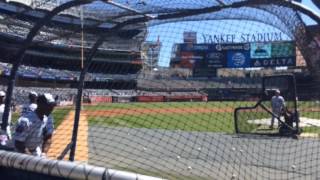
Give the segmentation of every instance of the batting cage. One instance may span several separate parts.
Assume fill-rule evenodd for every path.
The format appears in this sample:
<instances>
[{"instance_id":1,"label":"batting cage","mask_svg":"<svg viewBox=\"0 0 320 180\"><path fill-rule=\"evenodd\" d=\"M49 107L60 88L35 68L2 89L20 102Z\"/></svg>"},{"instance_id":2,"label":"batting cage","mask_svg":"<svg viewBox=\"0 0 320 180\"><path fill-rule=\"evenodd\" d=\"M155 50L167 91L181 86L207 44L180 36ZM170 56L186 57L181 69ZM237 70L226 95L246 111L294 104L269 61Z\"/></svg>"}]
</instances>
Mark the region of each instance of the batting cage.
<instances>
[{"instance_id":1,"label":"batting cage","mask_svg":"<svg viewBox=\"0 0 320 180\"><path fill-rule=\"evenodd\" d=\"M320 69L320 34L318 9L313 10L298 1L266 0L245 1L235 0L131 0L58 0L2 0L0 4L0 115L1 120L0 147L0 179L209 179L320 179L319 169L320 97L319 91Z\"/></svg>"},{"instance_id":2,"label":"batting cage","mask_svg":"<svg viewBox=\"0 0 320 180\"><path fill-rule=\"evenodd\" d=\"M299 123L299 116L297 108L297 101L296 82L294 76L290 75L280 75L276 76L269 76L263 77L262 82L262 90L258 102L254 106L250 107L240 107L235 109L235 125L237 133L254 133L286 135L293 134L291 135L300 134ZM275 123L276 123L278 128L274 131L272 131ZM272 116L271 121L270 120L270 115Z\"/></svg>"}]
</instances>

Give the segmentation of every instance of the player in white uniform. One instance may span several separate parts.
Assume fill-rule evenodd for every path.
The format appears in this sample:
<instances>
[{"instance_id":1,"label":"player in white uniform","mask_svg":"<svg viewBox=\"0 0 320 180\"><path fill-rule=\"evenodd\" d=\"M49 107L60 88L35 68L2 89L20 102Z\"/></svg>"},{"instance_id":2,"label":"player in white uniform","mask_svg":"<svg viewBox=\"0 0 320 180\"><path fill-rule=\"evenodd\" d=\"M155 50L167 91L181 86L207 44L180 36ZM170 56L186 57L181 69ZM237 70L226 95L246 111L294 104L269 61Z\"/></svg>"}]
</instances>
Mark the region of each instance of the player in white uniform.
<instances>
[{"instance_id":1,"label":"player in white uniform","mask_svg":"<svg viewBox=\"0 0 320 180\"><path fill-rule=\"evenodd\" d=\"M51 94L47 93L39 96L37 100L37 105L38 105L37 109L21 116L18 120L15 131L14 139L16 151L23 153L33 154L34 155L39 156L43 155L43 152L46 153L51 143L51 134L47 133L46 127L48 123L48 117L53 110L56 104L55 100Z\"/></svg>"},{"instance_id":2,"label":"player in white uniform","mask_svg":"<svg viewBox=\"0 0 320 180\"><path fill-rule=\"evenodd\" d=\"M285 102L284 98L280 95L280 90L276 90L274 95L271 100L271 105L273 114L275 114L272 116L270 128L272 129L273 127L274 121L276 118L274 115L275 115L279 117L281 116L285 109ZM278 122L278 128L279 126L279 120Z\"/></svg>"},{"instance_id":3,"label":"player in white uniform","mask_svg":"<svg viewBox=\"0 0 320 180\"><path fill-rule=\"evenodd\" d=\"M4 91L0 91L0 125L2 124L2 120L5 107L5 97L6 93ZM6 132L8 136L9 139L11 139L11 127L10 129L11 121L11 109L9 112L9 115L7 123L8 123L7 125Z\"/></svg>"},{"instance_id":4,"label":"player in white uniform","mask_svg":"<svg viewBox=\"0 0 320 180\"><path fill-rule=\"evenodd\" d=\"M31 111L35 111L37 108L37 100L38 94L36 92L32 91L28 93L30 94L28 96L29 100L29 103L24 105L23 106L21 112L21 116L26 114L30 112Z\"/></svg>"},{"instance_id":5,"label":"player in white uniform","mask_svg":"<svg viewBox=\"0 0 320 180\"><path fill-rule=\"evenodd\" d=\"M29 100L29 103L24 105L22 108L21 115L21 116L26 115L31 112L34 112L37 108L37 101L38 95L35 91L31 91L28 96ZM45 129L44 134L45 132L46 136L52 136L54 129L54 123L53 116L49 114Z\"/></svg>"}]
</instances>

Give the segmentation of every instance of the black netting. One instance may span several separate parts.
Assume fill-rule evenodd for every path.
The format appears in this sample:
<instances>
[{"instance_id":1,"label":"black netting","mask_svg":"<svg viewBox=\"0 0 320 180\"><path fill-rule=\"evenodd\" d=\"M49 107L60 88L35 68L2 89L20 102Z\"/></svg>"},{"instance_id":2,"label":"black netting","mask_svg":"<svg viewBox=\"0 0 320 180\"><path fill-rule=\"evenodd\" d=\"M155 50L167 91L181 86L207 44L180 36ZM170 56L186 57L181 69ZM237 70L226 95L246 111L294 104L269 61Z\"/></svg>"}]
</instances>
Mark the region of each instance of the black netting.
<instances>
[{"instance_id":1,"label":"black netting","mask_svg":"<svg viewBox=\"0 0 320 180\"><path fill-rule=\"evenodd\" d=\"M15 79L11 107L11 121L12 137L18 137L21 130L21 121L30 121L19 118L28 100L29 93L33 91L40 95L44 93L52 94L58 104L52 113L54 121L51 147L47 151L42 143L37 145L42 148L45 157L52 159L69 159L103 167L168 179L316 179L320 177L318 171L320 163L317 158L319 149L319 63L319 41L318 26L311 28L305 25L296 7L289 2L275 1L166 1L146 0L120 1L91 1L81 7L75 7L63 11L38 30L31 44L24 44L29 33L41 17L67 1L37 1L29 6L18 3L0 1L4 5L19 7L21 11L0 7L0 42L2 55L0 66L1 90L6 91L10 82L10 74L19 59L16 54L19 50L26 48ZM279 110L271 103L278 90L284 101ZM74 131L74 122L79 122L76 137ZM21 143L35 142L32 138L27 141L22 138ZM25 153L32 154L35 149L29 148Z\"/></svg>"}]
</instances>

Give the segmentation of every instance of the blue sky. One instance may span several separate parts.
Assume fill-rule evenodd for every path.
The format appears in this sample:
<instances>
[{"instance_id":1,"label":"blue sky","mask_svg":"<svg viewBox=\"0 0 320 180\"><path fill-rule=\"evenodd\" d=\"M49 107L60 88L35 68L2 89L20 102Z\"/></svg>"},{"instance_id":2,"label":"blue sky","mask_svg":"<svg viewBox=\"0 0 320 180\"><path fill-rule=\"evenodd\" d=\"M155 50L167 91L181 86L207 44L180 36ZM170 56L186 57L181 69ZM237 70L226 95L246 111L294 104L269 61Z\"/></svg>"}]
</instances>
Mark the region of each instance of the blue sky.
<instances>
[{"instance_id":1,"label":"blue sky","mask_svg":"<svg viewBox=\"0 0 320 180\"><path fill-rule=\"evenodd\" d=\"M148 34L147 41L157 41L158 35L162 45L160 53L158 65L164 67L168 67L170 62L172 47L174 43L183 43L183 31L193 31L197 32L197 40L199 44L204 41L202 34L212 35L227 34L241 34L250 32L250 34L253 34L269 32L279 33L280 31L272 26L256 22L250 21L225 20L213 21L202 21L171 23L155 26L148 28ZM303 0L302 3L317 12L320 13L319 9L309 0ZM316 24L313 20L303 15L301 16L307 25ZM283 40L291 40L291 38L282 33ZM240 41L236 39L236 41Z\"/></svg>"},{"instance_id":2,"label":"blue sky","mask_svg":"<svg viewBox=\"0 0 320 180\"><path fill-rule=\"evenodd\" d=\"M302 0L302 4L303 4L307 6L313 10L318 13L320 13L320 10L313 4L311 0ZM313 20L306 16L302 15L303 18L307 25L314 24L316 24Z\"/></svg>"}]
</instances>

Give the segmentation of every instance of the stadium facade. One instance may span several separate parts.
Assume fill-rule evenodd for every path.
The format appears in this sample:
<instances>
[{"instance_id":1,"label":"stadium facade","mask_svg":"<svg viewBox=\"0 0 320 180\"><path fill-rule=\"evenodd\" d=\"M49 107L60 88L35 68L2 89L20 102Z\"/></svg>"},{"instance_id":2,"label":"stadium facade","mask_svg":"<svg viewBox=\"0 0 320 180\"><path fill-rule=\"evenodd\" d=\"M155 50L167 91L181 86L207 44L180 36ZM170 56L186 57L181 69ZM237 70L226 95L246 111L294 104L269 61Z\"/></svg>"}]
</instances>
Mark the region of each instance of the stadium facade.
<instances>
[{"instance_id":1,"label":"stadium facade","mask_svg":"<svg viewBox=\"0 0 320 180\"><path fill-rule=\"evenodd\" d=\"M232 68L237 69L242 69L246 68L248 72L252 68L262 68L266 69L270 68L276 71L276 67L286 67L290 69L301 69L305 61L300 54L300 52L296 46L295 41L280 41L281 33L275 35L276 39L272 39L275 41L264 41L262 38L261 41L246 41L243 43L235 43L234 38L235 35L231 35L226 41L220 42L222 35L213 35L214 40L210 39L213 41L208 44L207 37L203 39L205 43L196 43L196 41L185 41L182 43L174 44L170 66L173 68L183 68L188 69L193 72L193 77L216 77L222 69L228 69ZM197 34L194 32L194 39L197 40ZM262 37L270 35L265 33ZM269 34L273 37L273 32ZM260 33L256 36L259 37ZM227 37L229 35L223 35Z\"/></svg>"}]
</instances>

